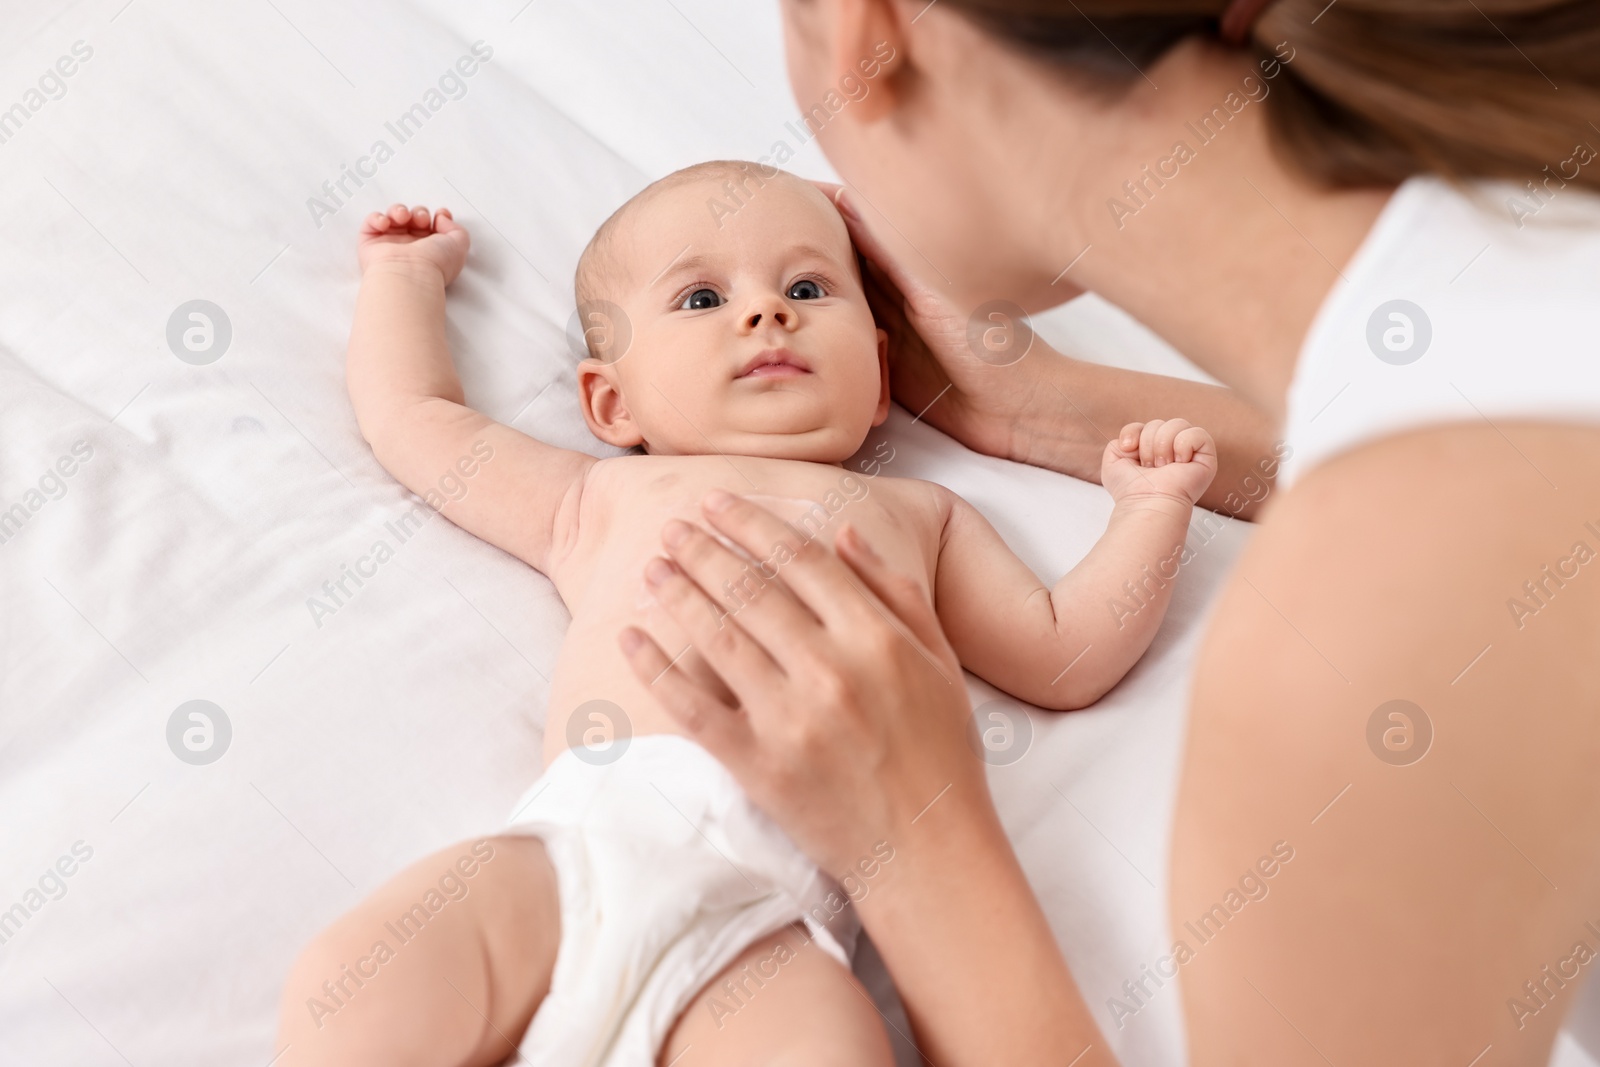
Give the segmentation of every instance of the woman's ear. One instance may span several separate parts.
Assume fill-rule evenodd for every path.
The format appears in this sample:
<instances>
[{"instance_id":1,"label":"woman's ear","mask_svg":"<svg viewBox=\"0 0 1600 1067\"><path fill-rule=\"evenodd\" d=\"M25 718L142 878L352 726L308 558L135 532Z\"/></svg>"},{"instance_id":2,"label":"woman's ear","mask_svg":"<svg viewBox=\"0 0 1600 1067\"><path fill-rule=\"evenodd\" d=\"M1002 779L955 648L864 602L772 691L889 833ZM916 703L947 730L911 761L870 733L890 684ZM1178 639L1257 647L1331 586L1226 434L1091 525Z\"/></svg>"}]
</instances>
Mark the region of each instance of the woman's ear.
<instances>
[{"instance_id":1,"label":"woman's ear","mask_svg":"<svg viewBox=\"0 0 1600 1067\"><path fill-rule=\"evenodd\" d=\"M643 438L624 400L614 363L603 363L590 357L579 362L577 373L581 412L592 433L601 440L617 447L629 448L642 444Z\"/></svg>"},{"instance_id":2,"label":"woman's ear","mask_svg":"<svg viewBox=\"0 0 1600 1067\"><path fill-rule=\"evenodd\" d=\"M902 0L834 0L836 11L832 48L833 85L841 88L852 99L849 108L856 120L869 123L889 115L897 105L896 76L905 64L909 23L905 21ZM851 86L866 86L859 99L851 90Z\"/></svg>"},{"instance_id":3,"label":"woman's ear","mask_svg":"<svg viewBox=\"0 0 1600 1067\"><path fill-rule=\"evenodd\" d=\"M886 330L880 328L876 330L878 350L878 358L880 369L880 395L877 408L871 425L877 427L886 421L892 401L889 363L888 358L888 342L889 336Z\"/></svg>"}]
</instances>

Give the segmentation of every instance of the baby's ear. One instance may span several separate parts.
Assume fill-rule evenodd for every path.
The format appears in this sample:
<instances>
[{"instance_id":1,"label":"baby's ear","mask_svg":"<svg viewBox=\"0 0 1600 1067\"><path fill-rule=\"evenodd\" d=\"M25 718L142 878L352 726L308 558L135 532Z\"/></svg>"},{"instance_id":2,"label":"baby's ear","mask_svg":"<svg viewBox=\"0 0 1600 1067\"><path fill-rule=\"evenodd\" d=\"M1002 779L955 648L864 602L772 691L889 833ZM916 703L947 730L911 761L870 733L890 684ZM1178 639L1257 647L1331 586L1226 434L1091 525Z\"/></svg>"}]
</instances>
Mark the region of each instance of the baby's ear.
<instances>
[{"instance_id":1,"label":"baby's ear","mask_svg":"<svg viewBox=\"0 0 1600 1067\"><path fill-rule=\"evenodd\" d=\"M889 334L882 328L878 328L876 332L877 340L877 351L880 370L880 395L877 408L871 425L875 427L882 424L886 421L892 401L888 355Z\"/></svg>"},{"instance_id":2,"label":"baby's ear","mask_svg":"<svg viewBox=\"0 0 1600 1067\"><path fill-rule=\"evenodd\" d=\"M642 444L643 438L624 399L614 363L606 363L587 357L578 364L577 377L582 414L592 433L601 440L617 447L629 448Z\"/></svg>"}]
</instances>

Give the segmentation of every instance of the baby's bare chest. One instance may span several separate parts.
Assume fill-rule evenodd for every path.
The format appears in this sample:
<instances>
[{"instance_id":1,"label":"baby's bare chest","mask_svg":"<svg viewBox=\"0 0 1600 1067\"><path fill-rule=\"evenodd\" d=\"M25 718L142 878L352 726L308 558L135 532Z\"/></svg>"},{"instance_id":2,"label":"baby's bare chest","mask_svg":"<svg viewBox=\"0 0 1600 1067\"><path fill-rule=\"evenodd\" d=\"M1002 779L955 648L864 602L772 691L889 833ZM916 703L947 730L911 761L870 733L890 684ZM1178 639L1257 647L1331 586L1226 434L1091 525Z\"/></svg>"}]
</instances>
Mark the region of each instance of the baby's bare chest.
<instances>
[{"instance_id":1,"label":"baby's bare chest","mask_svg":"<svg viewBox=\"0 0 1600 1067\"><path fill-rule=\"evenodd\" d=\"M664 554L660 531L669 520L680 519L714 533L701 508L702 498L714 488L737 494L765 507L787 524L786 544L772 537L736 546L746 563L783 564L795 541L815 541L830 549L841 527L848 522L897 570L931 583L945 511L936 488L928 483L884 476L879 463L857 461L858 470L797 461L713 456L679 457L632 456L603 461L591 471L569 533L570 545L553 578L574 617L632 611L642 594L642 569L651 557Z\"/></svg>"},{"instance_id":2,"label":"baby's bare chest","mask_svg":"<svg viewBox=\"0 0 1600 1067\"><path fill-rule=\"evenodd\" d=\"M573 617L552 675L546 729L546 759L552 759L565 747L577 744L599 716L613 728L644 734L677 731L651 690L634 676L616 641L624 626L639 627L674 658L674 666L724 700L736 699L696 650L679 622L647 592L642 573L649 559L664 554L661 527L674 517L710 530L700 506L705 493L718 488L753 499L788 524L784 537L789 548L802 539L831 547L843 524L852 524L893 568L931 587L948 499L932 484L882 475L880 461L852 471L821 464L713 456L709 457L624 457L597 463L586 480L576 512L556 538L561 546L550 574ZM773 560L781 576L785 560L778 545L751 540L704 589L717 615L736 614L761 594L773 571L758 564Z\"/></svg>"}]
</instances>

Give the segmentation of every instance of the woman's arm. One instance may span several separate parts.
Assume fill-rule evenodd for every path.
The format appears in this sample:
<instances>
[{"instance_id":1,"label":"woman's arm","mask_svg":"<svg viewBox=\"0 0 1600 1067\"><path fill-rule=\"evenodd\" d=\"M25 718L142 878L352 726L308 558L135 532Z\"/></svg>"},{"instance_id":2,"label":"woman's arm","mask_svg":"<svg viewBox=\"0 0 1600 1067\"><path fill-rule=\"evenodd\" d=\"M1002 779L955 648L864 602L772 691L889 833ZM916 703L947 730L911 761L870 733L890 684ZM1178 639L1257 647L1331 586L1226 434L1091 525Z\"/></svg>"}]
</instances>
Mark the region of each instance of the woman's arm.
<instances>
[{"instance_id":1,"label":"woman's arm","mask_svg":"<svg viewBox=\"0 0 1600 1067\"><path fill-rule=\"evenodd\" d=\"M956 797L953 790L939 799L906 835L856 910L883 958L906 1007L921 1050L927 1060L940 1065L997 1064L1112 1067L1115 1062L1068 971L1053 934L987 797Z\"/></svg>"},{"instance_id":2,"label":"woman's arm","mask_svg":"<svg viewBox=\"0 0 1600 1067\"><path fill-rule=\"evenodd\" d=\"M1209 430L1218 444L1218 474L1197 504L1232 517L1252 519L1268 494L1284 451L1274 443L1271 424L1265 415L1228 388L1092 363L1063 356L1036 339L1035 350L1022 363L1038 357L1032 369L1035 378L1024 387L1026 402L1008 416L1005 458L1055 470L1089 481L1099 481L1100 460L1109 437L1129 422L1147 422L1154 418L1180 418Z\"/></svg>"},{"instance_id":3,"label":"woman's arm","mask_svg":"<svg viewBox=\"0 0 1600 1067\"><path fill-rule=\"evenodd\" d=\"M992 362L978 358L969 339L970 310L956 307L900 269L859 218L842 187L818 183L835 201L867 266L864 281L875 310L889 332L893 392L897 400L928 422L976 451L1051 469L1088 481L1099 481L1101 454L1123 425L1159 418L1181 418L1210 430L1218 446L1219 472L1199 506L1250 520L1270 490L1280 456L1269 417L1229 389L1178 378L1126 370L1065 357L1036 337L1020 359L1001 352ZM998 323L1016 336L1015 323Z\"/></svg>"},{"instance_id":4,"label":"woman's arm","mask_svg":"<svg viewBox=\"0 0 1600 1067\"><path fill-rule=\"evenodd\" d=\"M1000 1063L1059 1067L1083 1053L1077 1067L1113 1064L993 811L982 764L965 741L971 713L958 662L916 580L895 574L847 528L838 539L838 556L749 501L714 492L706 498L705 521L758 558L782 558L780 544L792 557L737 617L719 617L709 591L748 573L745 562L695 526L675 521L662 531L672 563L660 558L645 569L648 586L740 702L733 708L686 674L643 632L630 626L618 638L633 667L689 735L721 759L748 792L822 868L842 877L893 849L892 859L877 863L857 909L902 994L925 1057L946 1067Z\"/></svg>"},{"instance_id":5,"label":"woman's arm","mask_svg":"<svg viewBox=\"0 0 1600 1067\"><path fill-rule=\"evenodd\" d=\"M1171 928L1194 951L1180 973L1194 1067L1416 1064L1541 1067L1600 946L1600 714L1600 565L1591 561L1600 522L1600 430L1508 423L1432 428L1368 444L1317 467L1280 499L1243 554L1217 604L1196 666L1185 762L1173 833ZM1293 858L1266 880L1246 875L1278 842Z\"/></svg>"}]
</instances>

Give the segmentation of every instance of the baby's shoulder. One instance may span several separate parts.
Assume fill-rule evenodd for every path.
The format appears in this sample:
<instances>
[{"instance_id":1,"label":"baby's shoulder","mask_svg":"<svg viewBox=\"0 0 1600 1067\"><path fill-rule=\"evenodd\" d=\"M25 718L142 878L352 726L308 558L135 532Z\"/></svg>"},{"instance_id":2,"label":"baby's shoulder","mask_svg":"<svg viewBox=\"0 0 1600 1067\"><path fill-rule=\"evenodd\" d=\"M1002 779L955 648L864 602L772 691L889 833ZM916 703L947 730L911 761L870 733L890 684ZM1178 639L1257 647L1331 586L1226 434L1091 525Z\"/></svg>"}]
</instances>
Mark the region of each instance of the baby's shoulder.
<instances>
[{"instance_id":1,"label":"baby's shoulder","mask_svg":"<svg viewBox=\"0 0 1600 1067\"><path fill-rule=\"evenodd\" d=\"M900 523L928 531L937 537L947 522L953 510L961 504L961 498L951 490L938 483L917 478L880 475L867 481L868 492L878 495L880 506Z\"/></svg>"},{"instance_id":2,"label":"baby's shoulder","mask_svg":"<svg viewBox=\"0 0 1600 1067\"><path fill-rule=\"evenodd\" d=\"M587 466L563 508L563 516L570 533L569 542L574 545L591 541L597 527L605 527L618 503L625 500L651 477L662 472L649 463L654 457L629 453L617 456L599 458Z\"/></svg>"},{"instance_id":3,"label":"baby's shoulder","mask_svg":"<svg viewBox=\"0 0 1600 1067\"><path fill-rule=\"evenodd\" d=\"M724 461L719 457L650 455L645 453L630 452L616 456L601 458L588 471L586 491L610 500L636 501L640 491L690 489L703 482L715 480Z\"/></svg>"},{"instance_id":4,"label":"baby's shoulder","mask_svg":"<svg viewBox=\"0 0 1600 1067\"><path fill-rule=\"evenodd\" d=\"M919 505L945 509L961 498L953 491L938 483L918 478L881 475L871 480L909 505Z\"/></svg>"}]
</instances>

